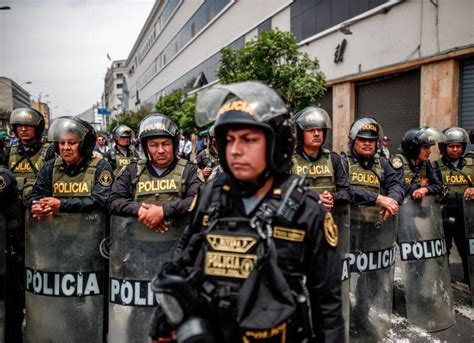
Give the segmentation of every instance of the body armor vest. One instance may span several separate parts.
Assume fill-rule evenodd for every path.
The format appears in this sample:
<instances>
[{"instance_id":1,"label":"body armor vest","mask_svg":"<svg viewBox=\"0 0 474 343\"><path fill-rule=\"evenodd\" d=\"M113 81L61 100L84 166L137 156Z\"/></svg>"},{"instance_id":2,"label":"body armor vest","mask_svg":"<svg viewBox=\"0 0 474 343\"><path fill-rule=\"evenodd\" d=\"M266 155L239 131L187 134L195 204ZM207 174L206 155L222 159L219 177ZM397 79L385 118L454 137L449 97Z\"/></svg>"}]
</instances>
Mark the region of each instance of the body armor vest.
<instances>
[{"instance_id":1,"label":"body armor vest","mask_svg":"<svg viewBox=\"0 0 474 343\"><path fill-rule=\"evenodd\" d=\"M348 153L347 157L349 168L349 181L350 185L355 187L361 189L377 193L382 195L381 181L383 178L383 170L381 166L379 154L374 154L374 161L372 169L367 169L363 168L359 162L354 162L351 156Z\"/></svg>"},{"instance_id":2,"label":"body armor vest","mask_svg":"<svg viewBox=\"0 0 474 343\"><path fill-rule=\"evenodd\" d=\"M469 187L469 183L466 178L466 174L472 184L473 160L472 158L464 158L462 167L461 172L454 169L446 164L442 158L438 162L442 178L443 185L447 187L449 193L463 193Z\"/></svg>"},{"instance_id":3,"label":"body armor vest","mask_svg":"<svg viewBox=\"0 0 474 343\"><path fill-rule=\"evenodd\" d=\"M403 170L405 179L405 185L408 186L413 183L416 183L419 187L421 179L426 179L427 177L427 168L425 163L423 163L418 173L412 171L409 160L402 154L397 154L396 156L400 158L402 160L403 164Z\"/></svg>"},{"instance_id":4,"label":"body armor vest","mask_svg":"<svg viewBox=\"0 0 474 343\"><path fill-rule=\"evenodd\" d=\"M38 152L29 158L33 166L30 163L20 152L20 146L16 145L12 146L9 158L9 168L15 175L17 182L19 194L20 198L26 200L31 193L32 189L37 177L37 174L45 162L45 157L50 145L45 143L38 151Z\"/></svg>"},{"instance_id":5,"label":"body armor vest","mask_svg":"<svg viewBox=\"0 0 474 343\"><path fill-rule=\"evenodd\" d=\"M329 150L323 149L320 157L316 162L310 162L296 152L293 156L293 164L292 173L304 177L306 174L306 183L309 189L317 193L321 193L325 191L334 193L336 189L334 174L334 170L331 159Z\"/></svg>"},{"instance_id":6,"label":"body armor vest","mask_svg":"<svg viewBox=\"0 0 474 343\"><path fill-rule=\"evenodd\" d=\"M101 159L97 157L93 157L86 168L79 174L73 177L69 176L62 170L64 165L63 158L57 157L54 163L53 172L53 197L61 198L80 197L89 197L95 184L95 177L97 166Z\"/></svg>"},{"instance_id":7,"label":"body armor vest","mask_svg":"<svg viewBox=\"0 0 474 343\"><path fill-rule=\"evenodd\" d=\"M128 155L130 156L124 156L121 151L117 150L119 149L114 148L111 152L111 154L115 155L113 157L115 160L115 166L116 166L113 174L117 176L118 172L124 167L126 166L136 159L134 150L130 149L128 149Z\"/></svg>"}]
</instances>

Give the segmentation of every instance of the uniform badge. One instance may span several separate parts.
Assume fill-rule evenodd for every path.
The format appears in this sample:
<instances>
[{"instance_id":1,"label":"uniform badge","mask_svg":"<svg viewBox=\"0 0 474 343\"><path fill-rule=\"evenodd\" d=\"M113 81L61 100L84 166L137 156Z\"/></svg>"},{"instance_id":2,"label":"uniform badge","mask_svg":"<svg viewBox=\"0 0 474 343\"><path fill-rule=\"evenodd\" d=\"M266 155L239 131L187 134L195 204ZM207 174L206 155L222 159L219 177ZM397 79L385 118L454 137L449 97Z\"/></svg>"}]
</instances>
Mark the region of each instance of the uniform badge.
<instances>
[{"instance_id":1,"label":"uniform badge","mask_svg":"<svg viewBox=\"0 0 474 343\"><path fill-rule=\"evenodd\" d=\"M337 226L334 221L333 217L330 212L327 212L325 216L324 223L324 232L325 238L329 245L336 247L338 244L338 230Z\"/></svg>"},{"instance_id":2,"label":"uniform badge","mask_svg":"<svg viewBox=\"0 0 474 343\"><path fill-rule=\"evenodd\" d=\"M3 177L4 176L0 176L0 190L2 190L6 187L6 183Z\"/></svg>"},{"instance_id":3,"label":"uniform badge","mask_svg":"<svg viewBox=\"0 0 474 343\"><path fill-rule=\"evenodd\" d=\"M393 159L392 157L391 163L393 167L393 168L398 169L400 169L403 165L403 163L401 159L399 158L401 157L394 157Z\"/></svg>"},{"instance_id":4,"label":"uniform badge","mask_svg":"<svg viewBox=\"0 0 474 343\"><path fill-rule=\"evenodd\" d=\"M99 181L99 182L102 186L107 187L108 187L112 184L113 180L113 179L110 172L111 171L105 170L100 174Z\"/></svg>"}]
</instances>

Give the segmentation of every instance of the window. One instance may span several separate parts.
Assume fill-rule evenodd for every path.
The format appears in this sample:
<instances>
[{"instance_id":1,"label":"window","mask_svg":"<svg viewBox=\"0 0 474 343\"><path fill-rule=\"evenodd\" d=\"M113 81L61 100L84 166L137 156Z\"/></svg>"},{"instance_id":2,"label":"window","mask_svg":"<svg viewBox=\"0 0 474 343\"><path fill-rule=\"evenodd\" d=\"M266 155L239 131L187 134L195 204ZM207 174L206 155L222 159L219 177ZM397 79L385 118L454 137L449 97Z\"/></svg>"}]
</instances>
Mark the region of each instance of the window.
<instances>
[{"instance_id":1,"label":"window","mask_svg":"<svg viewBox=\"0 0 474 343\"><path fill-rule=\"evenodd\" d=\"M291 19L291 32L296 36L299 41L303 40L358 15L376 7L388 1L388 0L300 0L296 0L290 5Z\"/></svg>"},{"instance_id":2,"label":"window","mask_svg":"<svg viewBox=\"0 0 474 343\"><path fill-rule=\"evenodd\" d=\"M272 26L272 21L270 17L269 19L268 19L259 25L257 29L258 29L258 34L259 34L265 31L271 30Z\"/></svg>"},{"instance_id":3,"label":"window","mask_svg":"<svg viewBox=\"0 0 474 343\"><path fill-rule=\"evenodd\" d=\"M122 89L123 88L123 84L117 84L116 87L118 89Z\"/></svg>"},{"instance_id":4,"label":"window","mask_svg":"<svg viewBox=\"0 0 474 343\"><path fill-rule=\"evenodd\" d=\"M123 73L117 73L116 76L117 80L119 78L123 78Z\"/></svg>"}]
</instances>

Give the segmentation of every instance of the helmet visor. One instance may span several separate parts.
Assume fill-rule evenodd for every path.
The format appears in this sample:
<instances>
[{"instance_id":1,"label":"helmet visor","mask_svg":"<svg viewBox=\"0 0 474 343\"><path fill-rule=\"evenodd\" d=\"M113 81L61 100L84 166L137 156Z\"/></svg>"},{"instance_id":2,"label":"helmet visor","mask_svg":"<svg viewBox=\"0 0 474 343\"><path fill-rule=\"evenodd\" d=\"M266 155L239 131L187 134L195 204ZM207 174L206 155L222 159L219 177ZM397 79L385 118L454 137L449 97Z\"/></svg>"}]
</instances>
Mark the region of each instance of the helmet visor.
<instances>
[{"instance_id":1,"label":"helmet visor","mask_svg":"<svg viewBox=\"0 0 474 343\"><path fill-rule=\"evenodd\" d=\"M66 118L62 117L54 120L51 126L48 131L48 140L52 142L58 142L62 141L66 139L70 139L75 136L76 140L82 141L86 135L89 131L87 127L71 118Z\"/></svg>"},{"instance_id":2,"label":"helmet visor","mask_svg":"<svg viewBox=\"0 0 474 343\"><path fill-rule=\"evenodd\" d=\"M356 121L352 126L349 133L349 138L353 140L357 137L371 139L378 139L384 136L383 130L381 126L375 119L371 118L361 118Z\"/></svg>"},{"instance_id":3,"label":"helmet visor","mask_svg":"<svg viewBox=\"0 0 474 343\"><path fill-rule=\"evenodd\" d=\"M469 136L466 130L462 128L458 127L453 127L455 128L450 128L444 131L445 138L445 142L446 144L455 143L468 143L469 139Z\"/></svg>"},{"instance_id":4,"label":"helmet visor","mask_svg":"<svg viewBox=\"0 0 474 343\"><path fill-rule=\"evenodd\" d=\"M421 128L419 133L417 136L418 140L422 146L429 146L434 145L437 143L444 143L446 138L444 134L440 131L434 127L430 127L426 126Z\"/></svg>"},{"instance_id":5,"label":"helmet visor","mask_svg":"<svg viewBox=\"0 0 474 343\"><path fill-rule=\"evenodd\" d=\"M141 138L147 136L160 136L160 135L173 137L178 133L178 129L174 122L170 120L167 116L160 114L151 114L142 120L139 126L139 137Z\"/></svg>"},{"instance_id":6,"label":"helmet visor","mask_svg":"<svg viewBox=\"0 0 474 343\"><path fill-rule=\"evenodd\" d=\"M317 128L326 129L331 129L331 120L327 112L320 108L312 107L308 107L296 114L295 119L296 124L303 130L308 130Z\"/></svg>"}]
</instances>

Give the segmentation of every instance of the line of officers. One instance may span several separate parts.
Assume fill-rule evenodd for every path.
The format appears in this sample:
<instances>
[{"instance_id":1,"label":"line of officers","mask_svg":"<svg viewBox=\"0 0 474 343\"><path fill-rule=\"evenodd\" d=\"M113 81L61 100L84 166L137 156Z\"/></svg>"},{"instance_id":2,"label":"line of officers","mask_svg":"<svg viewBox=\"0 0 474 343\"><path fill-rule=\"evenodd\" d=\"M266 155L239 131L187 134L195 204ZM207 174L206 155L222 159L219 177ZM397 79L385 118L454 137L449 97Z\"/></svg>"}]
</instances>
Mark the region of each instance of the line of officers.
<instances>
[{"instance_id":1,"label":"line of officers","mask_svg":"<svg viewBox=\"0 0 474 343\"><path fill-rule=\"evenodd\" d=\"M293 116L277 92L260 82L247 82L228 85L217 85L197 99L196 124L211 125L208 147L197 156L194 164L177 157L180 128L165 115L152 113L140 122L138 136L145 156L140 157L130 144L135 133L123 124L113 130L114 147L105 158L93 154L96 134L91 124L74 117L55 118L48 132L48 143L40 144L45 121L40 113L27 107L12 111L10 122L19 142L10 148L6 167L0 167L0 206L5 234L5 336L7 342L97 342L105 340L116 342L176 341L231 342L314 342L373 341L381 340L390 328L396 242L400 248L408 321L429 331L447 328L454 323L447 257L454 240L462 260L465 284L473 283L468 238L472 229L464 225L474 194L472 183L473 156L465 150L470 137L464 129L455 126L440 132L431 126L407 130L396 155L389 161L377 152L383 129L374 118L360 118L351 125L347 151L340 155L322 147L332 123L325 109L310 106ZM438 143L442 157L433 164L429 160L431 147Z\"/></svg>"}]
</instances>

